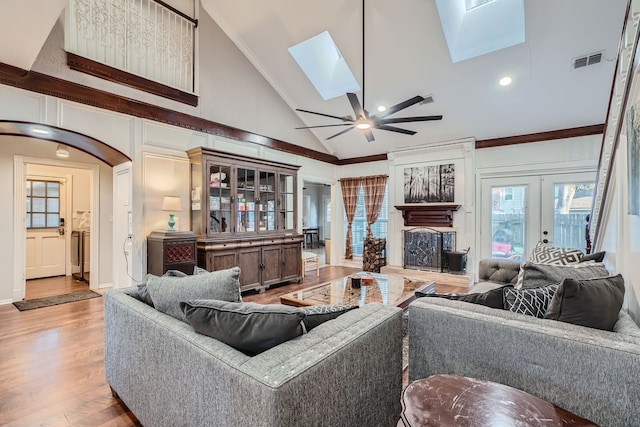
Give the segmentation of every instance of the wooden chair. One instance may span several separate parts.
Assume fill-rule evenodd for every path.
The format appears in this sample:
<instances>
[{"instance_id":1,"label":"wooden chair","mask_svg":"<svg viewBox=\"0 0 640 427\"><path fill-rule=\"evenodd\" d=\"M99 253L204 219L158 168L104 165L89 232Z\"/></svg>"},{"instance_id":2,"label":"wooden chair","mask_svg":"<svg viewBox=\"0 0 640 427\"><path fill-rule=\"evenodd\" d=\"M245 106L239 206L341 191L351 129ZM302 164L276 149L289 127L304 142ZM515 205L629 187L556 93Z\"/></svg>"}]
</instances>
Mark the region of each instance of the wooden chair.
<instances>
[{"instance_id":1,"label":"wooden chair","mask_svg":"<svg viewBox=\"0 0 640 427\"><path fill-rule=\"evenodd\" d=\"M302 252L302 277L304 277L308 266L311 267L315 266L316 271L316 275L319 275L319 260L318 256L314 253L310 252Z\"/></svg>"}]
</instances>

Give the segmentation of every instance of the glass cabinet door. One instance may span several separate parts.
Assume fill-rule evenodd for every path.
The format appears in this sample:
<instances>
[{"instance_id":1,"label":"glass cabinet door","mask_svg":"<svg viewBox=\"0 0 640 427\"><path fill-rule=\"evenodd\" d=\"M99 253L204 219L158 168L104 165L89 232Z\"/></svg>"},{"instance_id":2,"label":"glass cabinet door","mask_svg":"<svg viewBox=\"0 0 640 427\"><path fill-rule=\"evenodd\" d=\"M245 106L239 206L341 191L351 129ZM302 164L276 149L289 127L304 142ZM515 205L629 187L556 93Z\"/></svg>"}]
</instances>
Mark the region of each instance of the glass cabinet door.
<instances>
[{"instance_id":1,"label":"glass cabinet door","mask_svg":"<svg viewBox=\"0 0 640 427\"><path fill-rule=\"evenodd\" d=\"M236 232L256 232L255 215L256 192L255 187L256 183L255 170L238 167L237 170L236 197L235 201L236 209Z\"/></svg>"},{"instance_id":2,"label":"glass cabinet door","mask_svg":"<svg viewBox=\"0 0 640 427\"><path fill-rule=\"evenodd\" d=\"M281 174L279 176L279 211L280 221L278 225L280 230L293 230L295 224L294 187L294 179L293 175Z\"/></svg>"},{"instance_id":3,"label":"glass cabinet door","mask_svg":"<svg viewBox=\"0 0 640 427\"><path fill-rule=\"evenodd\" d=\"M231 175L231 167L223 165L209 165L209 227L208 234L214 234L227 233L232 231L230 227L232 218L231 191L230 179Z\"/></svg>"},{"instance_id":4,"label":"glass cabinet door","mask_svg":"<svg viewBox=\"0 0 640 427\"><path fill-rule=\"evenodd\" d=\"M276 218L275 214L276 206L276 172L271 172L259 171L259 196L258 200L259 218L258 230L262 232L276 230Z\"/></svg>"}]
</instances>

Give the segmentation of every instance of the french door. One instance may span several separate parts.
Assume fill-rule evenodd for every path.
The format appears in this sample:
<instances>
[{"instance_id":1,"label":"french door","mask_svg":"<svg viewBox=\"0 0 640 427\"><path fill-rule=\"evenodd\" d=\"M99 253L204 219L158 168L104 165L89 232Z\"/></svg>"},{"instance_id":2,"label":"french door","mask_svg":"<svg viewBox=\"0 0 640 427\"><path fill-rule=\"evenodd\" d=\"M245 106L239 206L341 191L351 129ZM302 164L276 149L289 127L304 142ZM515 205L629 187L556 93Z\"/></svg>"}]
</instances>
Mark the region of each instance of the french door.
<instances>
[{"instance_id":1,"label":"french door","mask_svg":"<svg viewBox=\"0 0 640 427\"><path fill-rule=\"evenodd\" d=\"M585 252L585 236L586 215L591 211L595 174L590 172L581 173L541 174L512 177L498 177L481 179L481 217L480 224L481 258L504 258L518 260L526 260L533 247L540 241L560 247L578 248Z\"/></svg>"}]
</instances>

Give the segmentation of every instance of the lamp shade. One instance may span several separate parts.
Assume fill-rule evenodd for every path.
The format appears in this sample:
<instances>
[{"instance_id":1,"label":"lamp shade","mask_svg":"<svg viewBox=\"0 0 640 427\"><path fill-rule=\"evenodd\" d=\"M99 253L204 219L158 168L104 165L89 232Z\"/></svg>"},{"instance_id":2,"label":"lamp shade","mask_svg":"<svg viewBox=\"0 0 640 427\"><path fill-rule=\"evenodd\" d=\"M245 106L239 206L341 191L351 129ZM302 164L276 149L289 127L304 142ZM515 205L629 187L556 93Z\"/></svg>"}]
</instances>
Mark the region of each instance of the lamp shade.
<instances>
[{"instance_id":1,"label":"lamp shade","mask_svg":"<svg viewBox=\"0 0 640 427\"><path fill-rule=\"evenodd\" d=\"M182 210L181 199L180 197L169 196L165 196L162 205L161 210L165 211L178 212Z\"/></svg>"}]
</instances>

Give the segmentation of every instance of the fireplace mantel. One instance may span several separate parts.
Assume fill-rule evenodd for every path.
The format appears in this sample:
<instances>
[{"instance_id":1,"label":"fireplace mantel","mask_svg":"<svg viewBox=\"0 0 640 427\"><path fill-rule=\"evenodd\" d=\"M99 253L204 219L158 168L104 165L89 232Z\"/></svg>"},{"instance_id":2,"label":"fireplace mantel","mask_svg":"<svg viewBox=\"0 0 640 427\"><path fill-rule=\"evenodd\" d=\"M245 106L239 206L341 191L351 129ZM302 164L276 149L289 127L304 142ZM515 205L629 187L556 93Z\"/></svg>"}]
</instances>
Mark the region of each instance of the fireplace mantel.
<instances>
[{"instance_id":1,"label":"fireplace mantel","mask_svg":"<svg viewBox=\"0 0 640 427\"><path fill-rule=\"evenodd\" d=\"M453 213L459 209L462 205L448 204L446 205L398 205L394 207L401 211L404 221L404 226L449 227L453 227Z\"/></svg>"}]
</instances>

